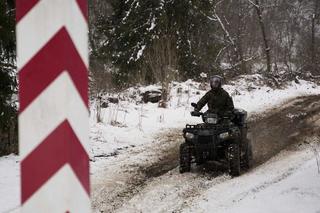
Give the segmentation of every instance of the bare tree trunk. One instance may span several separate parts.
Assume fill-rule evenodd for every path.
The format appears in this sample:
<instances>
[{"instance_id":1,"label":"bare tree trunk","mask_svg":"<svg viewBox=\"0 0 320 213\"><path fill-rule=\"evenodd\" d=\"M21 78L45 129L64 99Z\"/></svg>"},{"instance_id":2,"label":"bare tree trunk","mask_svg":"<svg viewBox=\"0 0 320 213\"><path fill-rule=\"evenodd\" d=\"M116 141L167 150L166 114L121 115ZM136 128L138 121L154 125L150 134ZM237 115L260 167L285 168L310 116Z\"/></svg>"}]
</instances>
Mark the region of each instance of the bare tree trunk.
<instances>
[{"instance_id":1,"label":"bare tree trunk","mask_svg":"<svg viewBox=\"0 0 320 213\"><path fill-rule=\"evenodd\" d=\"M316 67L316 53L315 49L316 45L315 38L315 26L318 14L319 0L314 0L314 11L312 15L311 26L311 48L311 63L312 71L313 73Z\"/></svg>"},{"instance_id":2,"label":"bare tree trunk","mask_svg":"<svg viewBox=\"0 0 320 213\"><path fill-rule=\"evenodd\" d=\"M267 62L267 71L266 76L271 79L276 86L279 86L278 82L276 80L272 75L272 70L271 53L271 49L269 44L269 40L268 40L266 31L265 26L262 15L262 10L260 2L260 0L255 0L255 2L252 2L252 0L248 0L254 7L256 11L258 18L261 31L263 39L265 50L265 55Z\"/></svg>"},{"instance_id":3,"label":"bare tree trunk","mask_svg":"<svg viewBox=\"0 0 320 213\"><path fill-rule=\"evenodd\" d=\"M262 16L262 11L261 7L260 2L259 0L255 0L255 7L258 17L261 30L261 31L263 38L265 49L265 53L267 61L267 70L268 74L271 74L271 58L270 54L271 48L270 48L268 39L266 33L265 27Z\"/></svg>"},{"instance_id":4,"label":"bare tree trunk","mask_svg":"<svg viewBox=\"0 0 320 213\"><path fill-rule=\"evenodd\" d=\"M315 60L315 14L312 14L312 19L311 34L311 60L312 68L314 68Z\"/></svg>"},{"instance_id":5,"label":"bare tree trunk","mask_svg":"<svg viewBox=\"0 0 320 213\"><path fill-rule=\"evenodd\" d=\"M243 47L242 42L243 24L243 15L244 17L243 10L243 5L241 0L239 0L238 3L238 20L237 35L237 42L239 58L241 63L240 68L240 72L241 74L245 74L247 71L246 61L244 58Z\"/></svg>"}]
</instances>

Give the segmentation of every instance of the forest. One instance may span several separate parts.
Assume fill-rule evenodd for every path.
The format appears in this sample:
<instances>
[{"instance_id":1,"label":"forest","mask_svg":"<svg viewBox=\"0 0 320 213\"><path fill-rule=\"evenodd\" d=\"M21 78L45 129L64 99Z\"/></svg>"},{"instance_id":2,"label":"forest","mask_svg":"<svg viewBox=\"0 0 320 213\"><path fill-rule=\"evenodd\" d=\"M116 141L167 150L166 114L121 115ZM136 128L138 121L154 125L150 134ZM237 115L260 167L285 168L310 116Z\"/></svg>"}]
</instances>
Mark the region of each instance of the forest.
<instances>
[{"instance_id":1,"label":"forest","mask_svg":"<svg viewBox=\"0 0 320 213\"><path fill-rule=\"evenodd\" d=\"M169 1L145 0L107 1L91 0L89 5L90 9L90 42L91 52L90 61L93 90L108 89L119 87L126 87L132 84L146 84L160 82L165 86L172 80L198 79L201 73L209 75L219 74L228 79L244 74L257 73L263 74L268 82L275 86L280 86L282 81L298 77L305 78L317 78L319 63L319 47L318 43L320 38L319 29L319 1L315 0L205 0L173 0Z\"/></svg>"},{"instance_id":2,"label":"forest","mask_svg":"<svg viewBox=\"0 0 320 213\"><path fill-rule=\"evenodd\" d=\"M300 79L304 79L316 82L320 79L320 62L319 58L320 50L320 1L316 0L89 0L89 36L90 60L89 75L90 85L90 98L94 99L103 93L118 92L135 85L145 85L157 83L162 86L162 100L166 101L169 84L173 81L183 81L188 79L199 80L214 74L218 74L224 77L226 81L234 79L241 75L245 75L258 73L264 76L265 83L273 87L281 87L284 82ZM0 155L17 152L17 116L18 108L17 89L18 83L16 65L15 30L15 5L13 0L2 0L0 6Z\"/></svg>"}]
</instances>

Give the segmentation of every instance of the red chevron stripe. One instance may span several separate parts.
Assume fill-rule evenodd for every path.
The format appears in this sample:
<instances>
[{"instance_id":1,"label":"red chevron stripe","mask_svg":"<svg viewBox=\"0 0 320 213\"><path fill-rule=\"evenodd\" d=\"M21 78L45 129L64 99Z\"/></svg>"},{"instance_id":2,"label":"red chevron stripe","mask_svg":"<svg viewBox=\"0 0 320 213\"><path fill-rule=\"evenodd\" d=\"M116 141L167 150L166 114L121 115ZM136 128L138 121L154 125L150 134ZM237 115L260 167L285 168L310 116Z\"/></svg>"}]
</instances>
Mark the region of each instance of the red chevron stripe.
<instances>
[{"instance_id":1,"label":"red chevron stripe","mask_svg":"<svg viewBox=\"0 0 320 213\"><path fill-rule=\"evenodd\" d=\"M86 106L88 106L88 100L87 87L88 83L87 74L87 69L74 44L65 27L63 27L20 71L19 74L20 88L19 92L20 96L20 107L19 111L22 112L45 88L57 77L64 71L67 71L70 75L74 83Z\"/></svg>"},{"instance_id":2,"label":"red chevron stripe","mask_svg":"<svg viewBox=\"0 0 320 213\"><path fill-rule=\"evenodd\" d=\"M90 194L89 181L89 159L88 155L76 136L67 120L65 120L31 153L21 162L21 185L22 189L21 200L23 204L29 198L65 164L69 163L81 183L88 194Z\"/></svg>"},{"instance_id":3,"label":"red chevron stripe","mask_svg":"<svg viewBox=\"0 0 320 213\"><path fill-rule=\"evenodd\" d=\"M84 15L84 17L88 22L88 13L87 0L76 0L79 6L80 10L81 10L83 15Z\"/></svg>"},{"instance_id":4,"label":"red chevron stripe","mask_svg":"<svg viewBox=\"0 0 320 213\"><path fill-rule=\"evenodd\" d=\"M22 18L25 15L40 1L38 0L16 0L16 21L19 22Z\"/></svg>"},{"instance_id":5,"label":"red chevron stripe","mask_svg":"<svg viewBox=\"0 0 320 213\"><path fill-rule=\"evenodd\" d=\"M16 21L17 23L33 8L40 0L16 0ZM76 0L81 11L85 19L88 21L88 11L87 4L86 0Z\"/></svg>"}]
</instances>

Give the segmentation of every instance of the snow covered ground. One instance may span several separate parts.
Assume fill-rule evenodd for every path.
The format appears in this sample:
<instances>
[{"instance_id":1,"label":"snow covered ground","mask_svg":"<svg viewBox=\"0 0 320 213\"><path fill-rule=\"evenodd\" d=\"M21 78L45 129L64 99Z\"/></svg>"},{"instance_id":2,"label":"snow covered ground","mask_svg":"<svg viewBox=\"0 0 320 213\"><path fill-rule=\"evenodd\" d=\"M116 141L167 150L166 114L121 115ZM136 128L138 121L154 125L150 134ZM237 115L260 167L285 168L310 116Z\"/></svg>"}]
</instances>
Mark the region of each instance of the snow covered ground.
<instances>
[{"instance_id":1,"label":"snow covered ground","mask_svg":"<svg viewBox=\"0 0 320 213\"><path fill-rule=\"evenodd\" d=\"M320 175L317 164L317 157L319 161L319 138L309 138L306 143L291 150L283 151L265 163L235 179L227 175L221 175L217 177L211 177L210 174L204 175L200 175L195 173L179 174L178 169L173 170L158 178L154 179L147 184L146 187L131 199L121 208L117 212L192 212L200 213L209 212L227 213L244 212L254 213L258 212L265 213L273 212L280 213L298 213L303 212L314 213L318 213L320 209ZM318 150L315 155L314 148Z\"/></svg>"},{"instance_id":2,"label":"snow covered ground","mask_svg":"<svg viewBox=\"0 0 320 213\"><path fill-rule=\"evenodd\" d=\"M120 99L119 104L109 104L108 108L102 109L102 122L97 124L95 113L95 102L92 103L90 121L90 138L92 150L90 154L91 162L91 173L92 177L101 175L108 159L100 156L113 155L134 146L142 146L151 142L158 133L171 128L181 128L187 123L197 123L200 119L190 116L190 103L197 101L207 91L199 89L200 84L190 80L182 83L173 82L171 86L170 100L166 109L158 108L158 104L141 104L139 94L148 89L157 89L157 86L131 88L118 95ZM248 205L259 207L265 197L271 199L273 191L279 195L279 201L290 202L297 197L292 198L292 194L299 195L301 191L315 194L316 199L319 194L319 175L312 172L317 172L314 156L306 159L302 150L301 153L287 156L299 161L304 172L294 170L294 175L290 175L290 180L278 181L283 188L276 187L265 190L255 197L249 190L259 190L259 184L273 180L279 175L275 169L269 176L264 175L276 160L271 161L270 166L266 165L267 170L262 169L239 178L230 180L220 186L223 194L224 199L237 199L237 194L248 193L240 200L243 202L229 202L242 204L233 205L232 212L244 209ZM293 82L281 90L274 90L259 83L260 75L255 75L244 77L223 87L232 95L236 107L245 109L250 113L260 113L294 97L315 94L320 94L320 87L310 82L302 81L298 84ZM20 181L19 176L19 160L17 156L11 155L0 158L0 212L9 212L19 206L20 195L19 188ZM190 211L203 212L212 208L223 212L226 210L222 203L218 204L210 200L216 200L215 187L207 194L199 197L199 205L193 205L189 207ZM279 169L287 169L286 162L287 155L280 157L284 161L277 164ZM312 211L319 207L309 198ZM284 188L297 187L285 194ZM271 203L266 210L272 211L272 205L278 205L278 203ZM256 185L245 186L251 181ZM290 185L296 182L300 183L300 186ZM312 187L312 190L304 190L305 187ZM308 182L304 184L301 179L307 180L309 178ZM302 206L308 204L304 202Z\"/></svg>"},{"instance_id":3,"label":"snow covered ground","mask_svg":"<svg viewBox=\"0 0 320 213\"><path fill-rule=\"evenodd\" d=\"M224 213L243 212L252 213L256 212L265 213L273 212L286 213L299 212L318 213L320 210L320 177L319 162L320 158L319 151L319 137L315 143L311 141L307 144L305 144L297 150L288 151L284 151L261 166L244 175L240 178L230 179L222 183L211 188L193 201L193 205L183 211L187 212L211 212Z\"/></svg>"},{"instance_id":4,"label":"snow covered ground","mask_svg":"<svg viewBox=\"0 0 320 213\"><path fill-rule=\"evenodd\" d=\"M91 131L90 135L92 146L91 158L96 162L92 164L92 173L98 172L101 164L103 165L103 159L95 159L94 156L109 155L115 154L119 151L133 146L137 146L151 142L155 135L168 129L175 128L183 128L186 123L198 123L200 118L189 116L192 109L190 102L197 102L206 92L210 88L206 84L204 90L200 90L204 87L196 82L190 80L181 83L175 82L171 84L170 100L166 109L159 108L157 103L152 103L142 104L140 94L147 90L155 90L160 88L156 85L145 87L130 88L117 96L123 100L118 104L111 104L101 112L103 120L100 124L96 122L95 109L95 103L92 104L90 121ZM292 82L287 85L284 89L275 90L261 84L260 75L245 76L223 87L232 95L235 107L245 109L249 114L253 113L258 114L263 112L285 102L290 99L295 97L316 94L320 94L320 87L313 83L301 80L299 84ZM111 125L111 123L116 123L116 125Z\"/></svg>"},{"instance_id":5,"label":"snow covered ground","mask_svg":"<svg viewBox=\"0 0 320 213\"><path fill-rule=\"evenodd\" d=\"M19 162L19 157L15 155L7 155L9 156L0 157L0 211L1 213L8 212L12 212L12 211L17 209L19 205L20 201L20 185Z\"/></svg>"}]
</instances>

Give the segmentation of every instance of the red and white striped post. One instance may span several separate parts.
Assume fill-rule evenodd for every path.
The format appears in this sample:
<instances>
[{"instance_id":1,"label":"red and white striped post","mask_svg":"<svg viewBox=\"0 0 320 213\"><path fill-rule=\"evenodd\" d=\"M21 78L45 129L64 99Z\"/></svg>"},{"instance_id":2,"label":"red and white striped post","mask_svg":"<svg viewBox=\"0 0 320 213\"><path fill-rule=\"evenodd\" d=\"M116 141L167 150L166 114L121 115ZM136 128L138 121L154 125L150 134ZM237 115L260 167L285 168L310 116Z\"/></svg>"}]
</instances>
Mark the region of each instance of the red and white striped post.
<instances>
[{"instance_id":1,"label":"red and white striped post","mask_svg":"<svg viewBox=\"0 0 320 213\"><path fill-rule=\"evenodd\" d=\"M87 38L88 24L87 4L86 0L16 0L17 40L17 62L19 74L19 97L20 101L19 118L19 145L21 160L21 194L22 212L90 212L89 158L88 153L89 148L88 131L88 79L87 75L88 65L88 43Z\"/></svg>"}]
</instances>

